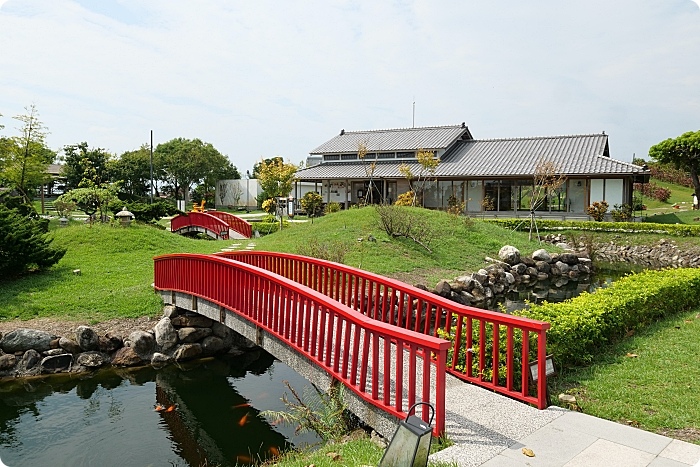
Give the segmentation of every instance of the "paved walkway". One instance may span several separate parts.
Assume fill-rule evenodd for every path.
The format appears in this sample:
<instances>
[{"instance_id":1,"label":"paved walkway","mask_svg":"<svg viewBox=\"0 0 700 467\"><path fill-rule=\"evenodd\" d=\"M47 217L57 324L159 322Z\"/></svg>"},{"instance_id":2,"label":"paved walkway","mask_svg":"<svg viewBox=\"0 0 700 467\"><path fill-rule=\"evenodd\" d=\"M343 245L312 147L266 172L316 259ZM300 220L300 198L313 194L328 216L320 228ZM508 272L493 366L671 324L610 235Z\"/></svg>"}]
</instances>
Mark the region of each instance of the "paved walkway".
<instances>
[{"instance_id":1,"label":"paved walkway","mask_svg":"<svg viewBox=\"0 0 700 467\"><path fill-rule=\"evenodd\" d=\"M495 467L538 466L565 467L675 467L700 466L700 445L683 442L635 428L556 407L540 410L472 385L465 384L448 374L447 378L446 405L447 412L446 423L448 436L456 444L430 457L436 460L454 461L461 467L482 466ZM529 457L522 452L524 448L534 453L534 457Z\"/></svg>"}]
</instances>

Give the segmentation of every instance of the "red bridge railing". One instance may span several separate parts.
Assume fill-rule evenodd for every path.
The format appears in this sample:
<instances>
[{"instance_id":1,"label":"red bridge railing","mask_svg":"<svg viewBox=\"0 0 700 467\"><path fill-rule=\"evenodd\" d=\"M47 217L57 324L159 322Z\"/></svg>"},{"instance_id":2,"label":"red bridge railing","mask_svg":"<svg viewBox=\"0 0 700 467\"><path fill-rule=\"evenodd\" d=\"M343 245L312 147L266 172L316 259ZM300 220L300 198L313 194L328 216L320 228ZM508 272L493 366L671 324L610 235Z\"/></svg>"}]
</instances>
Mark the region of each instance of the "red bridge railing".
<instances>
[{"instance_id":1,"label":"red bridge railing","mask_svg":"<svg viewBox=\"0 0 700 467\"><path fill-rule=\"evenodd\" d=\"M536 361L546 362L546 331L550 328L548 323L462 305L398 281L337 263L297 255L259 251L237 251L217 254L265 269L307 286L373 319L408 330L451 340L452 344L447 357L447 371L459 378L525 402L533 404L542 409L547 407L546 364L538 365L536 386L530 382L530 365Z\"/></svg>"},{"instance_id":2,"label":"red bridge railing","mask_svg":"<svg viewBox=\"0 0 700 467\"><path fill-rule=\"evenodd\" d=\"M243 219L232 214L226 212L220 211L206 211L206 213L216 217L220 219L228 224L229 228L237 232L246 238L251 238L252 234L252 228L250 223Z\"/></svg>"},{"instance_id":3,"label":"red bridge railing","mask_svg":"<svg viewBox=\"0 0 700 467\"><path fill-rule=\"evenodd\" d=\"M192 230L198 228L205 230L210 236L221 239L228 239L229 235L229 225L224 221L208 213L193 212L182 215L178 215L172 218L171 223L171 232L178 232Z\"/></svg>"},{"instance_id":4,"label":"red bridge railing","mask_svg":"<svg viewBox=\"0 0 700 467\"><path fill-rule=\"evenodd\" d=\"M407 410L416 402L422 401L435 403L435 435L443 434L445 427L445 365L450 342L439 338L385 324L360 313L337 301L302 284L261 268L215 255L174 254L156 257L154 261L155 279L154 283L157 290L169 290L198 296L224 307L262 328L308 358L367 402L399 418L405 418ZM422 411L423 419L428 420L428 411Z\"/></svg>"}]
</instances>

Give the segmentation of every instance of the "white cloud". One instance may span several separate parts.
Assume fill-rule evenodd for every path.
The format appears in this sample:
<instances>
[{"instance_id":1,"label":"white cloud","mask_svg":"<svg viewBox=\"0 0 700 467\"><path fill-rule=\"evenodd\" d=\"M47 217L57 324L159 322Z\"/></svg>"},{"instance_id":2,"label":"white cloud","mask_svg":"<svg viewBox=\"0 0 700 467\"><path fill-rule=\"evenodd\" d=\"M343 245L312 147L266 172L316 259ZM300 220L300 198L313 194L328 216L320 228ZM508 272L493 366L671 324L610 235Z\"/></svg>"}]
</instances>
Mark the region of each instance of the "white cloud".
<instances>
[{"instance_id":1,"label":"white cloud","mask_svg":"<svg viewBox=\"0 0 700 467\"><path fill-rule=\"evenodd\" d=\"M456 124L466 120L476 138L608 132L614 157L629 161L633 153L644 156L651 144L696 128L699 111L700 63L694 58L700 55L700 12L691 0L638 0L560 2L553 0L482 2L474 0L435 3L424 0L395 2L345 1L252 2L161 0L146 2L135 0L0 0L0 112L4 114L5 134L14 131L7 118L34 102L52 133L48 141L55 147L82 141L120 153L146 142L153 128L156 143L176 137L198 137L215 145L244 172L259 158L280 155L295 162L343 128L350 130L411 126L413 97L416 101L416 125Z\"/></svg>"}]
</instances>

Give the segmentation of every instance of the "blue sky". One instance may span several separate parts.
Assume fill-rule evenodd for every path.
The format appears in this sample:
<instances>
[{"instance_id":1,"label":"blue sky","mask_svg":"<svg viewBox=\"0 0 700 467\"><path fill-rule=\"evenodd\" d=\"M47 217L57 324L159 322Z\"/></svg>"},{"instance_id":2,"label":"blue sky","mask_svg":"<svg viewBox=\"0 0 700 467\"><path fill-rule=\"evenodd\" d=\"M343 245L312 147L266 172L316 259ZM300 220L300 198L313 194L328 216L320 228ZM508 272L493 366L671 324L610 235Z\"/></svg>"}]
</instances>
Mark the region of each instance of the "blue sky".
<instances>
[{"instance_id":1,"label":"blue sky","mask_svg":"<svg viewBox=\"0 0 700 467\"><path fill-rule=\"evenodd\" d=\"M155 144L177 137L198 138L213 144L245 174L262 157L281 156L295 164L305 159L309 151L341 131L411 127L414 100L416 127L466 123L476 138L543 136L607 132L613 158L630 161L633 153L644 158L652 144L700 127L700 7L692 0L579 0L335 1L123 0L0 0L0 123L5 125L0 135L12 136L19 123L11 118L33 102L50 132L47 142L54 149L84 141L118 154L147 143L152 129Z\"/></svg>"}]
</instances>

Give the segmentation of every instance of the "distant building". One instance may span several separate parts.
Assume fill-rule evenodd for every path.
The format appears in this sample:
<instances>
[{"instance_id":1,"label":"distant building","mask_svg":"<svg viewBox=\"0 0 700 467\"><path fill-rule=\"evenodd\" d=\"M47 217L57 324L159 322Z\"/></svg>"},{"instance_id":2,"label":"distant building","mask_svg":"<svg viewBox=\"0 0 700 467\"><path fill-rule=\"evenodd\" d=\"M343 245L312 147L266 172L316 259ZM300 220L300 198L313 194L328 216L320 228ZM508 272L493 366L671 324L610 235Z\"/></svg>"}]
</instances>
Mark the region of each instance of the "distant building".
<instances>
[{"instance_id":1,"label":"distant building","mask_svg":"<svg viewBox=\"0 0 700 467\"><path fill-rule=\"evenodd\" d=\"M476 213L486 210L509 215L529 215L535 169L539 161L551 162L567 180L562 187L549 195L544 203L537 208L538 212L562 215L569 213L584 215L585 209L595 201L607 201L611 208L617 204L632 204L633 182L648 182L650 173L646 168L611 158L607 134L600 134L476 140L463 122L463 125L349 132L343 131L310 152L310 159L320 163L297 171L299 181L317 186L325 202L336 201L347 207L361 201L394 202L399 194L409 191L409 183L399 169L405 163L415 175L422 170L415 157L419 150L431 150L440 161L424 192L424 207L446 209L450 196L465 204L465 212ZM358 148L363 144L368 152L362 161L358 157Z\"/></svg>"}]
</instances>

